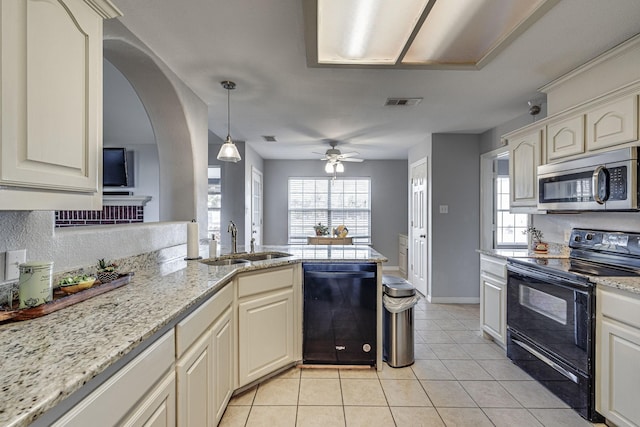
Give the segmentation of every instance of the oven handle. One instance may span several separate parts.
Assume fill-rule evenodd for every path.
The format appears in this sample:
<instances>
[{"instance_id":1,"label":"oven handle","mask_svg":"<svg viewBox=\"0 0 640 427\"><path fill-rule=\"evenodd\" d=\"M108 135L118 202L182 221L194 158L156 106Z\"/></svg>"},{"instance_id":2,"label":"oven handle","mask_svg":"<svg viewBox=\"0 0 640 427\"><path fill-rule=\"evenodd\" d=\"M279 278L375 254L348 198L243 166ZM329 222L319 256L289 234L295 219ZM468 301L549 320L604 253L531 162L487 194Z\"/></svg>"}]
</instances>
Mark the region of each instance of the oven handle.
<instances>
[{"instance_id":1,"label":"oven handle","mask_svg":"<svg viewBox=\"0 0 640 427\"><path fill-rule=\"evenodd\" d=\"M539 352L528 345L512 337L511 339L513 342L521 347L561 374L573 382L577 384L579 383L578 377Z\"/></svg>"}]
</instances>

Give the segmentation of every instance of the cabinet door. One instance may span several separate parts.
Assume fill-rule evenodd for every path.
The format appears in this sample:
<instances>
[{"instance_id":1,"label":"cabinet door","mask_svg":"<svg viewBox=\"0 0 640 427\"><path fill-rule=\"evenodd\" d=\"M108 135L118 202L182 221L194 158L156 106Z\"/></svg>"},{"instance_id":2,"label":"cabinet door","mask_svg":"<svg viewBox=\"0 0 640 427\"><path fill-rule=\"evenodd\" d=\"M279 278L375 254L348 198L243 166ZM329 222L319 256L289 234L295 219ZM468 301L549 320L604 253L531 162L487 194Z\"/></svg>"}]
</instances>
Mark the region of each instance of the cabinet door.
<instances>
[{"instance_id":1,"label":"cabinet door","mask_svg":"<svg viewBox=\"0 0 640 427\"><path fill-rule=\"evenodd\" d=\"M230 306L225 312L215 323L212 327L211 331L213 343L213 374L214 378L213 399L213 410L216 421L219 422L223 415L233 390L233 357L234 353L233 348L233 312Z\"/></svg>"},{"instance_id":2,"label":"cabinet door","mask_svg":"<svg viewBox=\"0 0 640 427\"><path fill-rule=\"evenodd\" d=\"M123 427L171 427L176 425L176 415L175 372L172 370L158 386L148 393L132 416L128 420L123 423Z\"/></svg>"},{"instance_id":3,"label":"cabinet door","mask_svg":"<svg viewBox=\"0 0 640 427\"><path fill-rule=\"evenodd\" d=\"M551 124L547 126L546 138L547 160L554 160L569 156L583 153L585 149L584 115L580 115Z\"/></svg>"},{"instance_id":4,"label":"cabinet door","mask_svg":"<svg viewBox=\"0 0 640 427\"><path fill-rule=\"evenodd\" d=\"M102 19L84 0L2 0L2 119L0 183L13 186L93 193L99 189L101 135L102 51Z\"/></svg>"},{"instance_id":5,"label":"cabinet door","mask_svg":"<svg viewBox=\"0 0 640 427\"><path fill-rule=\"evenodd\" d=\"M506 329L506 283L500 281L485 275L481 275L480 281L481 291L481 301L480 318L482 330L492 336L497 342L503 346L505 345Z\"/></svg>"},{"instance_id":6,"label":"cabinet door","mask_svg":"<svg viewBox=\"0 0 640 427\"><path fill-rule=\"evenodd\" d=\"M633 95L608 103L587 113L587 149L591 151L600 149L638 140L638 95Z\"/></svg>"},{"instance_id":7,"label":"cabinet door","mask_svg":"<svg viewBox=\"0 0 640 427\"><path fill-rule=\"evenodd\" d=\"M245 385L270 373L276 369L294 361L294 308L293 289L260 295L241 300L238 306L239 350L239 386Z\"/></svg>"},{"instance_id":8,"label":"cabinet door","mask_svg":"<svg viewBox=\"0 0 640 427\"><path fill-rule=\"evenodd\" d=\"M638 397L640 393L640 330L604 317L598 324L599 328L597 332L599 348L597 363L600 381L597 381L596 406L599 412L618 426L640 426L640 405L638 405Z\"/></svg>"},{"instance_id":9,"label":"cabinet door","mask_svg":"<svg viewBox=\"0 0 640 427\"><path fill-rule=\"evenodd\" d=\"M509 146L510 156L509 160L510 184L510 207L536 207L538 198L537 177L537 168L540 164L540 159L542 131L540 128L532 131L509 139Z\"/></svg>"},{"instance_id":10,"label":"cabinet door","mask_svg":"<svg viewBox=\"0 0 640 427\"><path fill-rule=\"evenodd\" d=\"M208 331L179 359L176 365L177 381L177 415L178 425L191 427L198 426L208 426L215 425L212 406L214 385L213 378L213 350L212 333Z\"/></svg>"}]
</instances>

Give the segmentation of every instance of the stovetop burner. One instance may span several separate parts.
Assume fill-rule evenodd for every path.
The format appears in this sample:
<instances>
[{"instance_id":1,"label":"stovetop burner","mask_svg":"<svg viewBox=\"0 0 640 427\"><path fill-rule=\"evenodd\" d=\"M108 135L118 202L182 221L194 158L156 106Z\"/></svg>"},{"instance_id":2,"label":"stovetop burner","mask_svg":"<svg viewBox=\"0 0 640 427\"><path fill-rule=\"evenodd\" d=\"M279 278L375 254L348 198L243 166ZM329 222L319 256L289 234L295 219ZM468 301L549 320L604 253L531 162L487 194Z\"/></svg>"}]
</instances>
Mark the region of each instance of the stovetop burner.
<instances>
[{"instance_id":1,"label":"stovetop burner","mask_svg":"<svg viewBox=\"0 0 640 427\"><path fill-rule=\"evenodd\" d=\"M545 270L567 274L573 274L583 276L601 276L618 277L639 276L640 272L634 269L611 266L577 259L557 258L541 258L532 257L528 258L520 258L512 259L513 262L538 267Z\"/></svg>"}]
</instances>

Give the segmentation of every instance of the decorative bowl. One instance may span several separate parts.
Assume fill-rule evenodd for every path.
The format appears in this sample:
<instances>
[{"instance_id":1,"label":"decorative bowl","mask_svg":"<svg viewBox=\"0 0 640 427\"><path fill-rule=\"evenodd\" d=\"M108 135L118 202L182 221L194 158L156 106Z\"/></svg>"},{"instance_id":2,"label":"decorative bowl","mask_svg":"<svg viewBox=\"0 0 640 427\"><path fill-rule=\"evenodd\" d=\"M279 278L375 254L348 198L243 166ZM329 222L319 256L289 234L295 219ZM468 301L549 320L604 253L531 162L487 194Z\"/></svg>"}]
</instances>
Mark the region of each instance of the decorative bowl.
<instances>
[{"instance_id":1,"label":"decorative bowl","mask_svg":"<svg viewBox=\"0 0 640 427\"><path fill-rule=\"evenodd\" d=\"M96 280L93 276L83 281L73 284L61 286L60 289L64 292L68 294L76 293L89 288L92 287Z\"/></svg>"}]
</instances>

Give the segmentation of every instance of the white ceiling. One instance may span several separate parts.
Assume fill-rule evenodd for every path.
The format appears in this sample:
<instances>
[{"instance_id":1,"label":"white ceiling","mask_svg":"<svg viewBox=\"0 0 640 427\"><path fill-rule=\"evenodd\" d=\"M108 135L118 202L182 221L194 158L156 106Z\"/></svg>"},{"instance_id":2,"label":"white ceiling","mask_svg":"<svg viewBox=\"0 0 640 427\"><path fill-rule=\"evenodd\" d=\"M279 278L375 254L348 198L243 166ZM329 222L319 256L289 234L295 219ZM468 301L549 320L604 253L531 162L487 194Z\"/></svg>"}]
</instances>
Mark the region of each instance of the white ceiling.
<instances>
[{"instance_id":1,"label":"white ceiling","mask_svg":"<svg viewBox=\"0 0 640 427\"><path fill-rule=\"evenodd\" d=\"M365 159L406 158L408 148L424 141L427 134L446 132L479 133L527 113L527 101L537 96L536 89L621 42L640 32L640 0L562 0L481 70L395 70L308 68L306 62L302 0L113 0L125 15L120 20L165 61L167 65L209 105L209 129L223 139L227 131L227 93L218 82L229 79L236 82L238 88L231 92L231 136L236 141L246 141L265 159L303 159L318 158L312 152L323 152L328 148L326 138L345 142L337 147L347 151L357 151ZM417 107L383 107L388 97L424 97ZM261 135L275 135L278 143L264 142Z\"/></svg>"}]
</instances>

